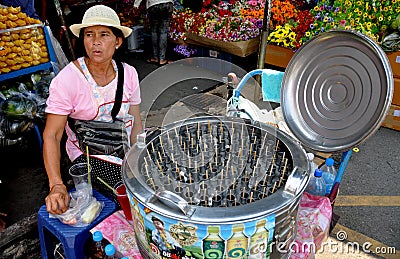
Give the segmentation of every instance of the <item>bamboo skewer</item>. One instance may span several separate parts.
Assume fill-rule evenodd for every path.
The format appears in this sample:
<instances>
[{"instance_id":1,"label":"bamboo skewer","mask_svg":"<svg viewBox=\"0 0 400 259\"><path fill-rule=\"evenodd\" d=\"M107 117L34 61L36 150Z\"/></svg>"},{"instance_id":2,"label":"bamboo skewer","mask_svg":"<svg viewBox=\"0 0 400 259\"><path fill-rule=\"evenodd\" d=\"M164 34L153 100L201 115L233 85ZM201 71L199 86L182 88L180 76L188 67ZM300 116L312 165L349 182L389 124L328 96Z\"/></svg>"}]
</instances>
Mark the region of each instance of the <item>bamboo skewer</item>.
<instances>
[{"instance_id":1,"label":"bamboo skewer","mask_svg":"<svg viewBox=\"0 0 400 259\"><path fill-rule=\"evenodd\" d=\"M276 186L277 182L276 183L275 181L272 189L272 193L276 192L275 191Z\"/></svg>"},{"instance_id":2,"label":"bamboo skewer","mask_svg":"<svg viewBox=\"0 0 400 259\"><path fill-rule=\"evenodd\" d=\"M250 197L249 202L251 203L253 200L253 191L250 192Z\"/></svg>"},{"instance_id":3,"label":"bamboo skewer","mask_svg":"<svg viewBox=\"0 0 400 259\"><path fill-rule=\"evenodd\" d=\"M200 124L198 121L197 126L197 137L199 140L200 136Z\"/></svg>"},{"instance_id":4,"label":"bamboo skewer","mask_svg":"<svg viewBox=\"0 0 400 259\"><path fill-rule=\"evenodd\" d=\"M266 194L267 187L263 187L262 196L262 198L265 198L266 197L265 193Z\"/></svg>"},{"instance_id":5,"label":"bamboo skewer","mask_svg":"<svg viewBox=\"0 0 400 259\"><path fill-rule=\"evenodd\" d=\"M162 157L160 151L157 151L158 157L159 155L159 159L160 161L158 162L162 163Z\"/></svg>"},{"instance_id":6,"label":"bamboo skewer","mask_svg":"<svg viewBox=\"0 0 400 259\"><path fill-rule=\"evenodd\" d=\"M149 166L145 165L145 169L147 177L149 180L151 178L149 174L148 167Z\"/></svg>"},{"instance_id":7,"label":"bamboo skewer","mask_svg":"<svg viewBox=\"0 0 400 259\"><path fill-rule=\"evenodd\" d=\"M154 191L156 188L154 181L152 178L149 178L150 184L153 186L151 186Z\"/></svg>"},{"instance_id":8,"label":"bamboo skewer","mask_svg":"<svg viewBox=\"0 0 400 259\"><path fill-rule=\"evenodd\" d=\"M155 152L154 143L152 142L151 141L152 151L154 154Z\"/></svg>"},{"instance_id":9,"label":"bamboo skewer","mask_svg":"<svg viewBox=\"0 0 400 259\"><path fill-rule=\"evenodd\" d=\"M163 155L165 155L165 151L163 146L163 142L160 134L159 136L159 140L161 148Z\"/></svg>"},{"instance_id":10,"label":"bamboo skewer","mask_svg":"<svg viewBox=\"0 0 400 259\"><path fill-rule=\"evenodd\" d=\"M285 159L284 169L283 169L279 182L278 187L280 187L282 183L286 170L288 159Z\"/></svg>"}]
</instances>

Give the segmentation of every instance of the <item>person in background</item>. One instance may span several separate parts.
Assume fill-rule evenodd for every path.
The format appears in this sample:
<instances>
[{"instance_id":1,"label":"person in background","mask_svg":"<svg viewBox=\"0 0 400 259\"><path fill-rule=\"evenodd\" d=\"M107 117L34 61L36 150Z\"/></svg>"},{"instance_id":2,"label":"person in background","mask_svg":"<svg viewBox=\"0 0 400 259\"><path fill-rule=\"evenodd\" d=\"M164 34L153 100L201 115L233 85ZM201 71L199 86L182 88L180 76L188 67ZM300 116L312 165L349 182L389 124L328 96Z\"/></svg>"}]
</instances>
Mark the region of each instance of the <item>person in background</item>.
<instances>
[{"instance_id":1,"label":"person in background","mask_svg":"<svg viewBox=\"0 0 400 259\"><path fill-rule=\"evenodd\" d=\"M120 21L115 11L109 7L102 5L95 5L86 11L80 24L74 24L69 27L74 35L78 37L84 47L83 56L72 62L62 69L52 81L49 90L46 110L47 118L43 136L43 153L45 168L48 176L50 190L48 195L45 199L47 211L53 214L60 214L68 210L69 196L66 187L62 179L60 166L61 152L60 144L65 130L67 136L66 145L66 152L72 163L87 162L87 157L84 150L79 149L76 136L67 123L68 117L83 120L112 121L110 113L114 103L119 71L116 65L115 54L120 49L124 39L130 35L132 29L120 25ZM141 101L138 75L135 68L123 62L124 73L123 95L121 108L116 118L124 121L131 145L135 144L137 134L143 131L139 105ZM122 180L121 158L107 155L90 155L91 174L93 187L108 190L96 177L99 177L112 186Z\"/></svg>"},{"instance_id":2,"label":"person in background","mask_svg":"<svg viewBox=\"0 0 400 259\"><path fill-rule=\"evenodd\" d=\"M147 60L150 63L161 65L172 63L166 59L166 54L168 43L168 33L169 33L173 10L173 0L146 0L147 13L149 21L151 34L152 46L152 57ZM135 0L134 4L134 8L138 8L142 1L143 0Z\"/></svg>"}]
</instances>

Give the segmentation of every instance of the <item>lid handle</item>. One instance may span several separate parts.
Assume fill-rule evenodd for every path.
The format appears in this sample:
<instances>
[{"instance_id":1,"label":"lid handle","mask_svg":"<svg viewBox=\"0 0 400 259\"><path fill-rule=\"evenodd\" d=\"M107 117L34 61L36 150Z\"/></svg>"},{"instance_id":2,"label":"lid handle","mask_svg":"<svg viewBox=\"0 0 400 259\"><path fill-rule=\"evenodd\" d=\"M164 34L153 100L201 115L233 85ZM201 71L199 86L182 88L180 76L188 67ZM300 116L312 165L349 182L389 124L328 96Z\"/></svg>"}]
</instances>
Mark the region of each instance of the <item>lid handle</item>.
<instances>
[{"instance_id":1,"label":"lid handle","mask_svg":"<svg viewBox=\"0 0 400 259\"><path fill-rule=\"evenodd\" d=\"M156 198L165 205L173 209L177 209L181 211L184 215L190 217L194 212L194 208L191 207L188 203L188 202L178 195L172 192L167 190L163 190L163 191L155 193L155 198Z\"/></svg>"},{"instance_id":2,"label":"lid handle","mask_svg":"<svg viewBox=\"0 0 400 259\"><path fill-rule=\"evenodd\" d=\"M296 196L303 185L304 184L306 184L305 181L308 181L309 177L306 176L307 170L302 169L297 167L295 167L292 174L290 174L285 185L284 191L292 195Z\"/></svg>"}]
</instances>

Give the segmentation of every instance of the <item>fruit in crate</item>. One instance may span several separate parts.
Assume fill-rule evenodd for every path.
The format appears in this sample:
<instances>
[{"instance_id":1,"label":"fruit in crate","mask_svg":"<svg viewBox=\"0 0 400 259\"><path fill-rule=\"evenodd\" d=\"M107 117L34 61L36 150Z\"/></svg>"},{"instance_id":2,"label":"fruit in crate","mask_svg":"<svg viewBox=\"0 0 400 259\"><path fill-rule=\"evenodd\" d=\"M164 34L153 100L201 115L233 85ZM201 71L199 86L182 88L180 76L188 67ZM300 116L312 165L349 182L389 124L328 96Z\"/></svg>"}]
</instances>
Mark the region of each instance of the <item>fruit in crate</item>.
<instances>
[{"instance_id":1,"label":"fruit in crate","mask_svg":"<svg viewBox=\"0 0 400 259\"><path fill-rule=\"evenodd\" d=\"M35 65L38 65L49 61L48 52L43 29L40 20L32 18L21 12L21 7L0 7L0 74L6 73ZM25 27L25 26L38 24L36 27L30 28Z\"/></svg>"},{"instance_id":2,"label":"fruit in crate","mask_svg":"<svg viewBox=\"0 0 400 259\"><path fill-rule=\"evenodd\" d=\"M21 8L19 7L0 7L0 30L8 29L18 27L35 24L41 24L41 21L37 19L29 17L25 13L21 12Z\"/></svg>"}]
</instances>

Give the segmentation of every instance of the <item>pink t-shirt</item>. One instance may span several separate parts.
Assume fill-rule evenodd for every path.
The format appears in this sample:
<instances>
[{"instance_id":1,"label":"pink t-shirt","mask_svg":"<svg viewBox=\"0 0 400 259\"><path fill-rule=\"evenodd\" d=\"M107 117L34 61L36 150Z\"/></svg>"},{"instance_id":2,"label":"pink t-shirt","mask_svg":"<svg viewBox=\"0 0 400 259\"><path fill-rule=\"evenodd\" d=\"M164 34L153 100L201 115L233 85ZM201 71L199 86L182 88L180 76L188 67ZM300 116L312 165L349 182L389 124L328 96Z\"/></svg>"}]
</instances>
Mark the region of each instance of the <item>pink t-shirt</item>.
<instances>
[{"instance_id":1,"label":"pink t-shirt","mask_svg":"<svg viewBox=\"0 0 400 259\"><path fill-rule=\"evenodd\" d=\"M49 90L50 94L47 101L46 113L62 115L69 115L71 118L85 120L92 120L111 121L111 117L110 113L114 103L117 84L117 77L107 85L102 87L91 85L79 69L71 62L59 72L59 74L52 80ZM129 137L133 124L134 117L127 113L130 105L136 105L141 103L138 75L135 68L125 63L124 64L124 85L122 103L121 108L116 118L122 119L125 123ZM66 150L71 161L75 160L83 152L78 148L76 136L66 124L66 131L68 138L66 144Z\"/></svg>"}]
</instances>

